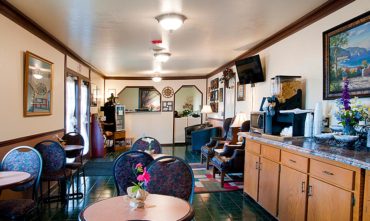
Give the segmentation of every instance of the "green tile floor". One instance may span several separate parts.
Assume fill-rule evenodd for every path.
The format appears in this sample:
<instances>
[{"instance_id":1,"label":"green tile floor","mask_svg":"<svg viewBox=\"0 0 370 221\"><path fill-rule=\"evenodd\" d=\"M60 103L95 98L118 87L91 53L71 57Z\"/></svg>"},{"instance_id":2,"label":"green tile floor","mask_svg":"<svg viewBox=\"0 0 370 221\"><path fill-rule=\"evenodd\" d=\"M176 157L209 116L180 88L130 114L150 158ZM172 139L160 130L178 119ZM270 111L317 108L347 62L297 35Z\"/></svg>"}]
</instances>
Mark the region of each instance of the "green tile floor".
<instances>
[{"instance_id":1,"label":"green tile floor","mask_svg":"<svg viewBox=\"0 0 370 221\"><path fill-rule=\"evenodd\" d=\"M254 202L243 195L242 191L236 191L232 192L195 194L193 204L195 211L195 216L194 220L198 221L239 220L253 221L268 220L272 220L274 219L265 212ZM105 199L116 196L116 190L113 177L109 176L90 176L86 178L86 193L83 199L77 200L70 200L66 206L63 206L59 203L44 204L41 206L40 213L35 215L31 220L78 220L78 215L81 210L90 204ZM190 163L191 162L200 162L200 156L199 152L187 151L184 146L177 146L175 147L163 147L163 152L170 155L174 155L183 158ZM119 153L109 153L105 159L97 159L97 161L113 161L117 157ZM83 192L83 185L81 185L82 190Z\"/></svg>"}]
</instances>

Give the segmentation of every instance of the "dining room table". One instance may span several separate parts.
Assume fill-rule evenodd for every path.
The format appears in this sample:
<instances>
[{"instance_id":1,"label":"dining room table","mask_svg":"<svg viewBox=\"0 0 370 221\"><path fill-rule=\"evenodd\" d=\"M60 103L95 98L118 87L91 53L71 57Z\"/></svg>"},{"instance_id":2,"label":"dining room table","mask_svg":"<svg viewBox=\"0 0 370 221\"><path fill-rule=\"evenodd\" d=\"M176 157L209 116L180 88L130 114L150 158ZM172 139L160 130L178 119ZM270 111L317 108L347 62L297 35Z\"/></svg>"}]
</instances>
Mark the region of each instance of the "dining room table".
<instances>
[{"instance_id":1,"label":"dining room table","mask_svg":"<svg viewBox=\"0 0 370 221\"><path fill-rule=\"evenodd\" d=\"M31 174L27 172L17 171L0 171L0 192L1 194L1 190L6 189L12 188L18 185L20 185L28 182L32 180L33 178Z\"/></svg>"},{"instance_id":2,"label":"dining room table","mask_svg":"<svg viewBox=\"0 0 370 221\"><path fill-rule=\"evenodd\" d=\"M145 204L143 208L134 208L130 206L130 198L126 195L109 198L92 204L82 210L79 215L79 221L96 221L101 220L120 221L124 220L129 221L140 220L161 221L166 220L170 221L175 220L181 220L185 221L192 220L195 214L194 210L191 204L183 199L165 195L155 194L149 194L145 200Z\"/></svg>"}]
</instances>

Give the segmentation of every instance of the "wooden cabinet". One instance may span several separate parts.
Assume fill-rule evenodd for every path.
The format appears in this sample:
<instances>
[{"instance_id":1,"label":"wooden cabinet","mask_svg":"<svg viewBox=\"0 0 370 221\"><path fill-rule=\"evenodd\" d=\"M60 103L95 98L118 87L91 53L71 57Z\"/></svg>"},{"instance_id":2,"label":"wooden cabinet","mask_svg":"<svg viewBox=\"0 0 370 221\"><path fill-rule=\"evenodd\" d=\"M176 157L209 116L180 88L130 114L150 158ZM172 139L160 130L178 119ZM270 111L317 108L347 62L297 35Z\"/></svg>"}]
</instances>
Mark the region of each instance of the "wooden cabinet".
<instances>
[{"instance_id":1,"label":"wooden cabinet","mask_svg":"<svg viewBox=\"0 0 370 221\"><path fill-rule=\"evenodd\" d=\"M314 178L310 177L309 179L308 196L308 201L307 220L310 221L347 221L352 220L351 214L352 212L352 193L335 186L329 184Z\"/></svg>"},{"instance_id":2,"label":"wooden cabinet","mask_svg":"<svg viewBox=\"0 0 370 221\"><path fill-rule=\"evenodd\" d=\"M258 200L258 192L259 172L259 156L249 153L246 152L245 160L244 179L244 192L245 192L256 201Z\"/></svg>"},{"instance_id":3,"label":"wooden cabinet","mask_svg":"<svg viewBox=\"0 0 370 221\"><path fill-rule=\"evenodd\" d=\"M305 221L306 201L307 178L307 174L298 171L282 165L280 175L281 179L280 180L279 203L279 211L278 216L280 220L285 221Z\"/></svg>"},{"instance_id":4,"label":"wooden cabinet","mask_svg":"<svg viewBox=\"0 0 370 221\"><path fill-rule=\"evenodd\" d=\"M279 178L279 164L270 160L261 157L260 162L260 171L258 197L258 201L261 205L263 207L271 214L275 216L277 215L278 194Z\"/></svg>"}]
</instances>

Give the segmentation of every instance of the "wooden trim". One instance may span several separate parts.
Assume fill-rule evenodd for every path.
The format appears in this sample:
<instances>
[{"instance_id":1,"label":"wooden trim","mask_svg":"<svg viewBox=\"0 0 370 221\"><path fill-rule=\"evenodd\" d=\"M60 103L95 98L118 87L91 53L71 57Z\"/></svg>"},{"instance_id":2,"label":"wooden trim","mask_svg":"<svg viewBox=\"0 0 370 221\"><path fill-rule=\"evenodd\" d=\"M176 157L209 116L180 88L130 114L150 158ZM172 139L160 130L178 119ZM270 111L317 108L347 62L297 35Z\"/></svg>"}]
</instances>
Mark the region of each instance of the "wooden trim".
<instances>
[{"instance_id":1,"label":"wooden trim","mask_svg":"<svg viewBox=\"0 0 370 221\"><path fill-rule=\"evenodd\" d=\"M68 75L67 68L67 55L63 56L65 57L64 62L64 83L63 81L64 85L64 133L66 133L66 116L67 106L66 108L67 104L66 97L67 96L66 89L66 80Z\"/></svg>"},{"instance_id":2,"label":"wooden trim","mask_svg":"<svg viewBox=\"0 0 370 221\"><path fill-rule=\"evenodd\" d=\"M345 6L352 2L356 0L329 0L323 4L307 14L297 20L274 34L264 40L258 44L227 63L216 69L207 75L206 77L209 78L224 70L225 68L229 68L234 65L235 61L251 56L267 48L276 43L297 32L319 20L327 16Z\"/></svg>"},{"instance_id":3,"label":"wooden trim","mask_svg":"<svg viewBox=\"0 0 370 221\"><path fill-rule=\"evenodd\" d=\"M52 134L64 132L64 128L62 129L60 129L52 131L36 134L23 137L21 137L9 140L3 141L0 142L0 148L4 146L12 145L13 144L23 142L29 140L34 139L45 136L52 135Z\"/></svg>"},{"instance_id":4,"label":"wooden trim","mask_svg":"<svg viewBox=\"0 0 370 221\"><path fill-rule=\"evenodd\" d=\"M69 67L66 67L67 75L67 76L69 75L73 75L85 81L90 82L90 78L87 77L73 70L68 68Z\"/></svg>"},{"instance_id":5,"label":"wooden trim","mask_svg":"<svg viewBox=\"0 0 370 221\"><path fill-rule=\"evenodd\" d=\"M200 79L205 79L208 77L204 76L170 76L166 77L162 77L162 80L183 80ZM105 79L108 80L152 80L152 77L129 77L111 76L106 76Z\"/></svg>"},{"instance_id":6,"label":"wooden trim","mask_svg":"<svg viewBox=\"0 0 370 221\"><path fill-rule=\"evenodd\" d=\"M75 52L69 48L63 43L47 31L34 21L19 10L10 3L2 0L0 3L0 13L23 28L41 39L59 51L69 56L88 67L94 70L95 72L103 77L106 77L103 73L91 64L86 61Z\"/></svg>"}]
</instances>

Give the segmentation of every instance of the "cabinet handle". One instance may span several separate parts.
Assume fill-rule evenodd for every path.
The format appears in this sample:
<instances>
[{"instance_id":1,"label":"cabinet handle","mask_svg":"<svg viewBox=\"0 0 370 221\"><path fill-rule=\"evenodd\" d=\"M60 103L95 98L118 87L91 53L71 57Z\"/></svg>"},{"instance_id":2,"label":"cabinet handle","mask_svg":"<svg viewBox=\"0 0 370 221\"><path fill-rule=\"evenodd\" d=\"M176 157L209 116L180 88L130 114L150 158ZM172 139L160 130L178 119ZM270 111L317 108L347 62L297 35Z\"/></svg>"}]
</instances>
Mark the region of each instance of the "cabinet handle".
<instances>
[{"instance_id":1,"label":"cabinet handle","mask_svg":"<svg viewBox=\"0 0 370 221\"><path fill-rule=\"evenodd\" d=\"M296 163L296 161L292 159L289 159L290 162L295 163Z\"/></svg>"},{"instance_id":2,"label":"cabinet handle","mask_svg":"<svg viewBox=\"0 0 370 221\"><path fill-rule=\"evenodd\" d=\"M329 175L334 175L334 173L327 171L323 171L324 174Z\"/></svg>"},{"instance_id":3,"label":"cabinet handle","mask_svg":"<svg viewBox=\"0 0 370 221\"><path fill-rule=\"evenodd\" d=\"M256 162L256 167L254 168L258 170L259 169L258 164L258 162Z\"/></svg>"},{"instance_id":4,"label":"cabinet handle","mask_svg":"<svg viewBox=\"0 0 370 221\"><path fill-rule=\"evenodd\" d=\"M312 193L312 187L310 184L308 187L308 191L307 195L309 196L313 196Z\"/></svg>"},{"instance_id":5,"label":"cabinet handle","mask_svg":"<svg viewBox=\"0 0 370 221\"><path fill-rule=\"evenodd\" d=\"M301 192L304 193L305 191L305 182L304 180L301 184Z\"/></svg>"}]
</instances>

